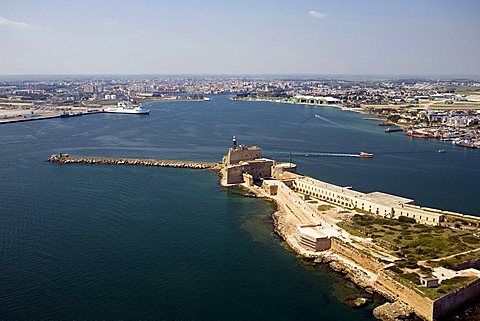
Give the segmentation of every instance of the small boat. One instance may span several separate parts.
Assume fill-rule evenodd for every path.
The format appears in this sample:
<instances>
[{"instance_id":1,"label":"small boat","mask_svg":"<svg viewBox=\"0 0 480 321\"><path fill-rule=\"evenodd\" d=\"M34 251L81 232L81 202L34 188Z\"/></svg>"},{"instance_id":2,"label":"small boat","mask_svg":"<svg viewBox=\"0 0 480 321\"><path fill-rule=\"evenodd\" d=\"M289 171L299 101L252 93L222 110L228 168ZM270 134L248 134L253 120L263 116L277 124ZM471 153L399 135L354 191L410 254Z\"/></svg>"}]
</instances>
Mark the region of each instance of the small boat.
<instances>
[{"instance_id":1,"label":"small boat","mask_svg":"<svg viewBox=\"0 0 480 321\"><path fill-rule=\"evenodd\" d=\"M66 118L80 116L83 114L81 112L77 113L69 112L65 112L65 111L59 116L62 118Z\"/></svg>"},{"instance_id":2,"label":"small boat","mask_svg":"<svg viewBox=\"0 0 480 321\"><path fill-rule=\"evenodd\" d=\"M384 132L388 133L395 132L400 132L404 130L401 128L394 128L390 127L384 130L386 131Z\"/></svg>"},{"instance_id":3,"label":"small boat","mask_svg":"<svg viewBox=\"0 0 480 321\"><path fill-rule=\"evenodd\" d=\"M369 153L365 152L361 151L363 152L360 152L359 157L364 158L373 158L374 154Z\"/></svg>"},{"instance_id":4,"label":"small boat","mask_svg":"<svg viewBox=\"0 0 480 321\"><path fill-rule=\"evenodd\" d=\"M444 153L447 152L443 149L440 149L439 148L438 153Z\"/></svg>"}]
</instances>

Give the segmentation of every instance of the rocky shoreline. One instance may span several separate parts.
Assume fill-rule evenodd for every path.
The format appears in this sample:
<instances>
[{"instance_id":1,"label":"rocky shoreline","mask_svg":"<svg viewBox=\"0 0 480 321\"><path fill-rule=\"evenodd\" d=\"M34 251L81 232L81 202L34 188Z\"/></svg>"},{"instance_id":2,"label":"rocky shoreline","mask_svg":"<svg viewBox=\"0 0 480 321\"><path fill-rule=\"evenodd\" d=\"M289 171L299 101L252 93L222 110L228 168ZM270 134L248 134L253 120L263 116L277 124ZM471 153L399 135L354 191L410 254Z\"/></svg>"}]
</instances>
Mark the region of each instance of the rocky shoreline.
<instances>
[{"instance_id":1,"label":"rocky shoreline","mask_svg":"<svg viewBox=\"0 0 480 321\"><path fill-rule=\"evenodd\" d=\"M347 264L345 259L342 258L337 254L330 251L313 253L306 253L296 244L291 241L292 236L287 233L285 225L282 221L281 209L272 214L274 230L289 246L294 252L302 256L304 260L312 264L318 264L327 265L333 270L341 274L346 279L354 283L368 293L373 294L375 293L380 295L388 301L391 301L377 307L373 310L373 314L377 319L385 321L395 321L399 320L410 321L414 321L423 320L416 316L412 308L401 302L395 301L392 296L379 290L365 273L354 266ZM351 305L349 306L356 307Z\"/></svg>"},{"instance_id":2,"label":"rocky shoreline","mask_svg":"<svg viewBox=\"0 0 480 321\"><path fill-rule=\"evenodd\" d=\"M344 278L352 282L370 294L377 294L386 299L386 303L375 308L373 314L377 319L385 321L396 321L400 320L407 321L417 321L422 320L413 311L413 309L404 303L396 301L393 296L380 290L375 284L375 280L369 275L354 264L350 264L349 260L332 251L316 252L309 251L305 249L297 243L295 237L287 229L288 222L286 222L286 212L276 200L264 194L259 190L245 186L241 186L246 192L244 196L262 198L270 200L276 204L277 210L271 214L275 233L280 236L295 253L301 256L304 261L314 265L327 265L334 271L341 274ZM359 307L367 302L354 301L361 298L356 298L351 302L343 302L353 308Z\"/></svg>"}]
</instances>

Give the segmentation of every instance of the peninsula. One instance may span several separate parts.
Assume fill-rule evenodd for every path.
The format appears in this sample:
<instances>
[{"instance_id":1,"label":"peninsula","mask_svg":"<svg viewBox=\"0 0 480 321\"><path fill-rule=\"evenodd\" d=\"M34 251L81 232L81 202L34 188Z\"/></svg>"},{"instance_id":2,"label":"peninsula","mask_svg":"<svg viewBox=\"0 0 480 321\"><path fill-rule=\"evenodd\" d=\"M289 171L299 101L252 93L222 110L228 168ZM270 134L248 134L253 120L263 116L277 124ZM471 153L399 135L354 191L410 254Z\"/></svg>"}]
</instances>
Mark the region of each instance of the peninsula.
<instances>
[{"instance_id":1,"label":"peninsula","mask_svg":"<svg viewBox=\"0 0 480 321\"><path fill-rule=\"evenodd\" d=\"M294 251L308 260L317 263L326 263L369 292L378 292L391 302L376 308L373 312L378 319L392 320L392 315L407 318L416 315L428 321L439 320L476 299L480 294L480 221L479 217L419 206L411 199L380 192L365 193L298 174L296 165L290 162L280 162L262 157L262 148L238 144L234 136L232 145L220 163L145 159L73 157L67 154L52 155L48 161L61 164L101 164L159 166L215 170L219 172L221 186L240 186L256 196L273 200L278 205L273 217L276 231Z\"/></svg>"},{"instance_id":2,"label":"peninsula","mask_svg":"<svg viewBox=\"0 0 480 321\"><path fill-rule=\"evenodd\" d=\"M238 145L234 137L232 146L222 160L221 181L222 186L241 186L258 196L274 200L279 208L273 215L276 231L295 252L315 262L329 263L331 267L346 274L351 280L368 291L376 291L395 303L388 303L375 309L374 313L377 318L390 319L392 309L395 313L401 312L405 318L414 314L426 320L438 320L480 296L480 218L416 205L413 200L380 192L364 193L354 190L350 187L342 187L298 174L296 164L278 162L262 157L262 151L259 147Z\"/></svg>"}]
</instances>

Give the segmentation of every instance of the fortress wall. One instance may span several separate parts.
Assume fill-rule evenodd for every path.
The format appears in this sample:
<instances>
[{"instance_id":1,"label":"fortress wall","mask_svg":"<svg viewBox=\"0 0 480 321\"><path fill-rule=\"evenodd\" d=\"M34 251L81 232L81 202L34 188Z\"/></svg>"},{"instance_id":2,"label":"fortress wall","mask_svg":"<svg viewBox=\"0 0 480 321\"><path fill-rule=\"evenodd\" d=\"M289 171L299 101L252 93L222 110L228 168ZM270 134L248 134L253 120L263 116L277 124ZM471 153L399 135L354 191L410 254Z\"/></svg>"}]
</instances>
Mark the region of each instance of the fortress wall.
<instances>
[{"instance_id":1,"label":"fortress wall","mask_svg":"<svg viewBox=\"0 0 480 321\"><path fill-rule=\"evenodd\" d=\"M410 288L409 288L394 280L383 272L379 272L377 280L375 283L375 287L380 290L389 294L396 300L400 300L407 304L413 308L416 314L429 321L433 321L433 303L435 302L430 299Z\"/></svg>"},{"instance_id":2,"label":"fortress wall","mask_svg":"<svg viewBox=\"0 0 480 321\"><path fill-rule=\"evenodd\" d=\"M238 184L243 182L243 166L238 165L240 166L233 166L223 168L224 174L223 176L225 180L225 183L230 184Z\"/></svg>"},{"instance_id":3,"label":"fortress wall","mask_svg":"<svg viewBox=\"0 0 480 321\"><path fill-rule=\"evenodd\" d=\"M273 161L263 161L261 162L252 162L245 165L244 165L243 169L246 173L247 172L253 176L253 180L254 179L268 178L271 177L271 170L273 163Z\"/></svg>"},{"instance_id":4,"label":"fortress wall","mask_svg":"<svg viewBox=\"0 0 480 321\"><path fill-rule=\"evenodd\" d=\"M253 148L247 149L230 149L227 155L227 159L226 160L228 165L231 164L237 164L241 161L255 160L256 159L261 158L262 153L261 149L251 147Z\"/></svg>"},{"instance_id":5,"label":"fortress wall","mask_svg":"<svg viewBox=\"0 0 480 321\"><path fill-rule=\"evenodd\" d=\"M441 298L436 300L433 305L433 318L436 319L443 317L447 315L451 312L480 297L480 279L476 280L465 287L457 291L447 295Z\"/></svg>"},{"instance_id":6,"label":"fortress wall","mask_svg":"<svg viewBox=\"0 0 480 321\"><path fill-rule=\"evenodd\" d=\"M279 182L278 185L277 195L277 199L283 203L287 206L293 211L295 215L300 215L299 219L304 223L305 223L311 214L311 211L308 206L306 202L301 199L297 194L286 185L282 182Z\"/></svg>"},{"instance_id":7,"label":"fortress wall","mask_svg":"<svg viewBox=\"0 0 480 321\"><path fill-rule=\"evenodd\" d=\"M342 241L332 237L331 247L332 251L344 257L353 261L364 268L374 273L378 273L379 270L383 269L383 264L377 261L370 256L365 253L363 253L356 249L346 244Z\"/></svg>"}]
</instances>

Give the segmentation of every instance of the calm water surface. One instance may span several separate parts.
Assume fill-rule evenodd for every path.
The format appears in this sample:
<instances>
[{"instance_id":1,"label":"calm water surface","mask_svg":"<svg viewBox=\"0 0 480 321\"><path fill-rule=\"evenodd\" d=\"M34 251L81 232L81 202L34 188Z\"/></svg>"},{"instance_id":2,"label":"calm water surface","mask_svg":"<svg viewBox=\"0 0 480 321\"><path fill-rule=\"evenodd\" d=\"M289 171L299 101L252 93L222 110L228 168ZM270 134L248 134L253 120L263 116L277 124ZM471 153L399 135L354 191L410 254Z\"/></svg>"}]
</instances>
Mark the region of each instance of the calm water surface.
<instances>
[{"instance_id":1,"label":"calm water surface","mask_svg":"<svg viewBox=\"0 0 480 321\"><path fill-rule=\"evenodd\" d=\"M151 319L184 320L372 320L371 312L377 301L362 309L352 310L340 302L345 295L363 293L328 269L305 266L273 233L269 215L275 209L269 202L243 197L233 190L218 187L218 177L211 171L126 166L56 165L43 162L51 153L64 152L81 156L116 156L219 161L235 134L241 143L261 145L265 155L280 160L288 160L291 153L301 172L336 184L349 185L366 192L377 190L414 198L419 204L479 215L480 205L476 200L480 182L480 151L460 148L436 141L406 138L400 134L386 134L376 123L363 120L361 115L327 108L230 101L225 96L216 96L209 102L151 103L151 116L113 115L97 115L5 125L0 128L0 319ZM374 159L320 157L310 156L314 152L357 153L363 150L374 153ZM446 149L446 154L437 153L437 149Z\"/></svg>"}]
</instances>

